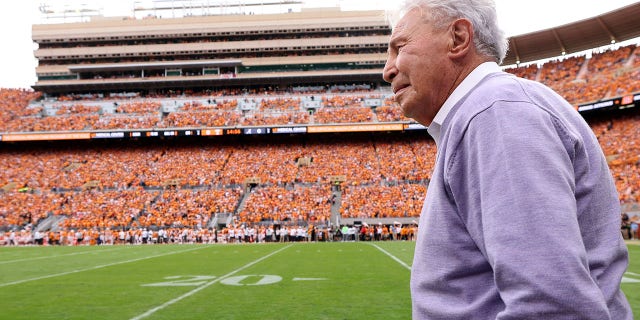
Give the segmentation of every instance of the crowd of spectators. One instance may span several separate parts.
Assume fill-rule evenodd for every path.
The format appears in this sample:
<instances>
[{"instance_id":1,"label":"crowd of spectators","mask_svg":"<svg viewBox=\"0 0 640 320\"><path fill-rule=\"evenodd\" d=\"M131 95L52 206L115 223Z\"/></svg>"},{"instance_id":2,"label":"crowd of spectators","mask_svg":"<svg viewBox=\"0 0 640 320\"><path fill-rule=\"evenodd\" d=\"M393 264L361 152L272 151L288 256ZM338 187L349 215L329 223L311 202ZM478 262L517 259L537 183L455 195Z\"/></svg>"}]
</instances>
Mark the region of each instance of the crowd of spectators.
<instances>
[{"instance_id":1,"label":"crowd of spectators","mask_svg":"<svg viewBox=\"0 0 640 320\"><path fill-rule=\"evenodd\" d=\"M282 97L284 98L264 99L260 101L259 109L262 113L267 112L282 112L299 110L301 101L301 98Z\"/></svg>"},{"instance_id":2,"label":"crowd of spectators","mask_svg":"<svg viewBox=\"0 0 640 320\"><path fill-rule=\"evenodd\" d=\"M165 228L146 228L142 227L126 228L80 228L74 229L62 228L61 230L39 231L28 228L20 230L0 231L0 246L13 246L46 245L50 246L129 245L179 244L250 243L293 242L360 241L413 241L417 232L417 224L383 224L372 225L368 224L330 227L323 226L319 227L314 224L296 225L265 224L257 225L251 225L243 224L226 226L220 229L212 228L171 227Z\"/></svg>"},{"instance_id":3,"label":"crowd of spectators","mask_svg":"<svg viewBox=\"0 0 640 320\"><path fill-rule=\"evenodd\" d=\"M0 102L2 106L0 109L0 121L7 129L4 130L0 127L0 131L18 131L11 128L8 124L16 119L24 117L32 117L41 114L43 108L39 107L27 107L29 101L35 100L41 97L41 93L25 89L0 89Z\"/></svg>"},{"instance_id":4,"label":"crowd of spectators","mask_svg":"<svg viewBox=\"0 0 640 320\"><path fill-rule=\"evenodd\" d=\"M640 79L640 66L634 69L627 71L622 72L620 76L615 80L615 84L612 85L612 96L622 96L640 92L640 81L637 80ZM636 60L640 61L640 56ZM635 50L639 52L640 50Z\"/></svg>"},{"instance_id":5,"label":"crowd of spectators","mask_svg":"<svg viewBox=\"0 0 640 320\"><path fill-rule=\"evenodd\" d=\"M435 145L430 139L410 139L381 135L374 138L345 139L341 137L316 139L304 138L276 142L264 141L254 143L160 144L144 143L120 146L60 147L8 150L0 154L0 186L12 186L0 194L0 225L20 226L37 223L51 214L69 217L60 225L67 228L116 228L126 226L183 226L196 227L206 225L215 214L221 212L234 212L243 194L238 188L251 178L258 187L252 190L243 209L236 212L242 223L289 220L300 221L327 221L333 195L329 189L331 177L344 175L345 180L341 214L345 217L417 217L435 157ZM640 203L640 146L637 138L640 134L637 124L640 116L634 113L624 116L590 118L594 132L599 138L615 179L622 203ZM160 193L157 189L185 189ZM17 192L25 187L30 192Z\"/></svg>"},{"instance_id":6,"label":"crowd of spectators","mask_svg":"<svg viewBox=\"0 0 640 320\"><path fill-rule=\"evenodd\" d=\"M138 226L147 227L189 227L197 229L206 228L211 219L218 213L233 213L242 193L242 189L238 187L235 188L221 189L198 189L168 190L159 195L158 198L146 207L144 214L138 216L137 220L134 224Z\"/></svg>"},{"instance_id":7,"label":"crowd of spectators","mask_svg":"<svg viewBox=\"0 0 640 320\"><path fill-rule=\"evenodd\" d=\"M637 125L640 121L640 116L637 112L633 114L617 115L595 119L590 123L607 157L609 166L612 172L620 197L621 203L640 203L640 138L640 126Z\"/></svg>"},{"instance_id":8,"label":"crowd of spectators","mask_svg":"<svg viewBox=\"0 0 640 320\"><path fill-rule=\"evenodd\" d=\"M368 123L373 122L374 114L371 108L367 107L356 107L334 108L325 107L318 110L314 115L315 123L320 124L345 123Z\"/></svg>"},{"instance_id":9,"label":"crowd of spectators","mask_svg":"<svg viewBox=\"0 0 640 320\"><path fill-rule=\"evenodd\" d=\"M120 113L139 114L148 114L159 113L162 106L161 102L157 101L134 101L136 102L125 103L117 106L116 112Z\"/></svg>"},{"instance_id":10,"label":"crowd of spectators","mask_svg":"<svg viewBox=\"0 0 640 320\"><path fill-rule=\"evenodd\" d=\"M401 111L389 97L390 93L382 94L371 86L366 89L334 91L332 86L319 93L314 86L307 91L297 91L268 88L245 90L238 89L210 90L201 96L206 102L198 100L180 102L176 99L198 95L192 91L170 92L142 97L138 94L110 97L84 94L76 105L71 102L78 100L72 96L59 96L56 113L44 115L43 107L36 104L29 107L21 103L15 103L16 96L8 97L9 92L5 90L0 98L12 106L0 112L0 132L65 131L71 130L132 129L180 127L211 127L299 125L390 122L397 121L412 121L403 116ZM573 104L585 103L636 92L640 89L637 79L640 71L640 47L632 45L593 53L591 57L581 56L565 57L547 62L506 69L510 73L547 84ZM116 105L114 112L101 112L101 107L90 103L92 97L96 101L112 101ZM304 106L302 96L316 99L320 106L310 115ZM39 94L24 90L13 94L28 101L40 98ZM365 99L379 99L382 103L377 108L365 105ZM164 111L162 106L177 106L176 110ZM255 106L248 109L243 108L248 104Z\"/></svg>"},{"instance_id":11,"label":"crowd of spectators","mask_svg":"<svg viewBox=\"0 0 640 320\"><path fill-rule=\"evenodd\" d=\"M511 73L519 77L531 80L537 80L538 74L540 70L539 66L536 64L530 64L525 66L513 67L505 69L506 72Z\"/></svg>"},{"instance_id":12,"label":"crowd of spectators","mask_svg":"<svg viewBox=\"0 0 640 320\"><path fill-rule=\"evenodd\" d=\"M409 122L412 120L404 116L403 112L399 105L395 103L394 97L388 97L383 100L382 105L375 109L376 116L379 122L396 122L400 121L405 122Z\"/></svg>"},{"instance_id":13,"label":"crowd of spectators","mask_svg":"<svg viewBox=\"0 0 640 320\"><path fill-rule=\"evenodd\" d=\"M401 184L390 186L365 186L347 187L344 192L341 216L352 218L394 218L417 217L420 213L427 187L423 184Z\"/></svg>"},{"instance_id":14,"label":"crowd of spectators","mask_svg":"<svg viewBox=\"0 0 640 320\"><path fill-rule=\"evenodd\" d=\"M291 221L303 223L310 221L325 224L329 221L331 214L330 210L331 202L331 191L329 185L315 185L309 187L295 186L288 188L278 186L254 188L249 195L246 205L238 214L239 222L249 224L266 221Z\"/></svg>"},{"instance_id":15,"label":"crowd of spectators","mask_svg":"<svg viewBox=\"0 0 640 320\"><path fill-rule=\"evenodd\" d=\"M103 130L126 129L139 129L152 128L156 127L160 118L158 115L139 115L134 117L126 115L109 115L107 116L101 116L98 120L94 122L91 129Z\"/></svg>"},{"instance_id":16,"label":"crowd of spectators","mask_svg":"<svg viewBox=\"0 0 640 320\"><path fill-rule=\"evenodd\" d=\"M333 196L331 189L331 177L344 174L347 186L360 186L375 193L376 186L383 190L389 185L410 182L414 184L426 184L430 163L419 164L417 153L434 153L434 144L424 137L407 143L402 137L388 138L373 141L367 137L357 137L346 143L337 138L333 142L323 139L290 139L280 143L262 142L242 145L238 143L144 144L117 146L58 146L9 150L0 154L0 186L7 187L0 194L0 226L14 226L37 225L42 219L52 216L66 216L59 226L72 229L139 227L170 226L204 227L218 213L236 213L242 223L253 223L263 221L313 221L324 224L330 219ZM252 189L242 210L236 210L244 194L242 187L247 184L247 178L258 187ZM387 213L379 216L418 216L418 211L406 211L400 214ZM398 162L404 162L407 167L398 167ZM366 209L349 208L349 212ZM381 201L378 207L388 206Z\"/></svg>"},{"instance_id":17,"label":"crowd of spectators","mask_svg":"<svg viewBox=\"0 0 640 320\"><path fill-rule=\"evenodd\" d=\"M101 106L90 105L86 105L79 103L81 104L64 105L60 106L56 112L56 115L60 115L81 114L98 114L101 110Z\"/></svg>"},{"instance_id":18,"label":"crowd of spectators","mask_svg":"<svg viewBox=\"0 0 640 320\"><path fill-rule=\"evenodd\" d=\"M401 218L418 217L436 154L434 142L425 136L380 135L366 136L307 136L273 140L231 140L187 142L133 142L120 145L87 144L79 146L71 143L39 148L18 146L4 149L0 155L0 235L7 242L11 231L14 239L38 238L30 230L50 217L65 217L59 224L58 234L37 236L69 244L118 243L121 229L129 231L128 241L142 241L142 232L166 230L169 238L178 243L205 241L276 241L275 231L268 233L268 225L286 222L296 225L287 228L287 240L297 225L323 225L330 219L335 200L332 179L343 176L339 214L349 218ZM203 127L346 123L409 121L391 98L365 91L327 95L313 93L323 106L308 113L299 97L232 98L212 92L208 98L172 103L177 109L163 114L163 101L143 99L117 104L113 113L103 113L101 108L85 100L75 104L61 98L54 115L45 116L44 107L28 103L41 95L28 90L0 89L0 131L16 132L100 129L136 129L156 127ZM506 71L549 84L573 102L596 100L640 91L640 48L633 46L595 54L590 59L575 57ZM632 111L588 118L608 160L622 204L640 203L640 114ZM232 214L235 225L211 234L209 224L218 213ZM234 230L242 224L257 227L254 233L245 239L247 230ZM382 105L375 107L364 106L364 100L382 98ZM373 237L385 228L367 227L365 233ZM244 110L242 104L254 104L255 108ZM253 92L256 97L267 92ZM390 238L392 233L388 227L386 233ZM83 238L78 242L78 230Z\"/></svg>"},{"instance_id":19,"label":"crowd of spectators","mask_svg":"<svg viewBox=\"0 0 640 320\"><path fill-rule=\"evenodd\" d=\"M586 103L637 92L640 88L637 81L640 64L640 49L636 44L613 49L607 49L603 51L594 51L590 58L583 56L568 57L546 62L540 65L536 64L506 69L506 71L521 77L542 82L554 89L573 104Z\"/></svg>"},{"instance_id":20,"label":"crowd of spectators","mask_svg":"<svg viewBox=\"0 0 640 320\"><path fill-rule=\"evenodd\" d=\"M59 195L64 199L52 214L56 215L63 215L68 217L62 221L60 225L65 228L72 229L91 229L95 227L102 229L108 228L113 229L127 227L131 226L136 220L140 219L140 215L157 195L158 191L147 191L139 187L135 187L124 190L107 190L103 191L95 190L91 190L83 192L68 192Z\"/></svg>"},{"instance_id":21,"label":"crowd of spectators","mask_svg":"<svg viewBox=\"0 0 640 320\"><path fill-rule=\"evenodd\" d=\"M241 125L246 126L285 125L304 124L310 124L310 117L308 113L304 111L296 111L294 112L265 113L259 112L252 112L245 115L240 122Z\"/></svg>"}]
</instances>

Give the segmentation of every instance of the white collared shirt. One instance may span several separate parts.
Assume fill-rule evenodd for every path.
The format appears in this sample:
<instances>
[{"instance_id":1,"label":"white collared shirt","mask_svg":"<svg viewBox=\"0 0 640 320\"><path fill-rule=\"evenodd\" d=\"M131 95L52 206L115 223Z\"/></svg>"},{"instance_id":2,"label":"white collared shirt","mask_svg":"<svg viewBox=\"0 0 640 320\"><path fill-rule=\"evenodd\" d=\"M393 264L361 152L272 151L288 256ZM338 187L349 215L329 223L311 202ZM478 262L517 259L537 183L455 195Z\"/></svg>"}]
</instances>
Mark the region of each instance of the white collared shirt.
<instances>
[{"instance_id":1,"label":"white collared shirt","mask_svg":"<svg viewBox=\"0 0 640 320\"><path fill-rule=\"evenodd\" d=\"M438 145L440 139L441 127L443 123L453 107L486 76L492 73L501 72L500 67L494 62L485 62L476 67L454 90L437 113L432 122L428 127L428 132Z\"/></svg>"}]
</instances>

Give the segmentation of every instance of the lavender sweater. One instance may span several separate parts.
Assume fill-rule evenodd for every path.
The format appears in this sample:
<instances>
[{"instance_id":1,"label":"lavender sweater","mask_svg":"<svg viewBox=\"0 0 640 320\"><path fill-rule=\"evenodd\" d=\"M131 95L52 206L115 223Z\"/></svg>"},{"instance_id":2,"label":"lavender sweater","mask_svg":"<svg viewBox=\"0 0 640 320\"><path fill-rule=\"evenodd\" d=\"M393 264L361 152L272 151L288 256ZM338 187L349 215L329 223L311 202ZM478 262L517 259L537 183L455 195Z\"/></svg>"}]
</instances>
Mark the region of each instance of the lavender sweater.
<instances>
[{"instance_id":1,"label":"lavender sweater","mask_svg":"<svg viewBox=\"0 0 640 320\"><path fill-rule=\"evenodd\" d=\"M602 151L593 132L577 112L561 97L543 85L501 72L490 74L455 105L442 124L437 158L421 216L411 279L413 319L633 319L630 307L620 288L620 281L628 263L627 251L620 232L620 210L617 192Z\"/></svg>"}]
</instances>

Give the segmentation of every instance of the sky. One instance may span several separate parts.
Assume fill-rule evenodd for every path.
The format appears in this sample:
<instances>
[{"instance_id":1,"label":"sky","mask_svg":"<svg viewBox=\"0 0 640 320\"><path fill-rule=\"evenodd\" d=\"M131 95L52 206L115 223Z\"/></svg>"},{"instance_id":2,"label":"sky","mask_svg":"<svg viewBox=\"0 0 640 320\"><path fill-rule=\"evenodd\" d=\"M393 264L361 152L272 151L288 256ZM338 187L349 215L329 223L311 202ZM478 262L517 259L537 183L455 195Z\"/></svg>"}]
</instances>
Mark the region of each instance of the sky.
<instances>
[{"instance_id":1,"label":"sky","mask_svg":"<svg viewBox=\"0 0 640 320\"><path fill-rule=\"evenodd\" d=\"M28 88L36 82L35 69L37 62L34 58L33 51L37 48L31 39L31 28L33 24L39 24L42 17L38 9L39 5L46 4L53 8L85 7L81 3L86 3L93 7L102 9L105 15L130 15L134 5L134 0L25 0L23 1L12 1L11 5L5 5L5 9L0 10L0 34L3 44L0 54L0 88ZM522 34L596 16L636 2L627 0L495 0L498 14L499 23L509 36ZM401 1L395 0L305 0L304 7L323 7L340 5L343 10L387 9L391 9ZM237 3L237 1L221 0L199 0L208 3ZM150 0L135 0L138 5L152 2Z\"/></svg>"}]
</instances>

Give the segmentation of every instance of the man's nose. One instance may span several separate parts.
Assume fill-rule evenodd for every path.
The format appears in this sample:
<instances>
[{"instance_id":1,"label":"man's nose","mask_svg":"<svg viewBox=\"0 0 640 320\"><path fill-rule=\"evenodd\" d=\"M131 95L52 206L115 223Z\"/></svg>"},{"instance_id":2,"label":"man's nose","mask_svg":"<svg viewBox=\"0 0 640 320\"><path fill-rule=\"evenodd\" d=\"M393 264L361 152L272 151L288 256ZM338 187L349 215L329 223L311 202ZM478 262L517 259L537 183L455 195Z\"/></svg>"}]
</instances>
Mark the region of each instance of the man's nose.
<instances>
[{"instance_id":1,"label":"man's nose","mask_svg":"<svg viewBox=\"0 0 640 320\"><path fill-rule=\"evenodd\" d=\"M395 60L390 57L389 57L386 62L383 71L383 78L386 82L391 83L397 74L398 73L397 69L395 65Z\"/></svg>"}]
</instances>

